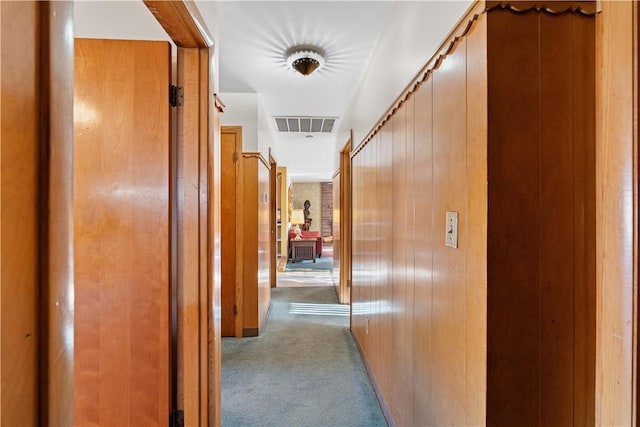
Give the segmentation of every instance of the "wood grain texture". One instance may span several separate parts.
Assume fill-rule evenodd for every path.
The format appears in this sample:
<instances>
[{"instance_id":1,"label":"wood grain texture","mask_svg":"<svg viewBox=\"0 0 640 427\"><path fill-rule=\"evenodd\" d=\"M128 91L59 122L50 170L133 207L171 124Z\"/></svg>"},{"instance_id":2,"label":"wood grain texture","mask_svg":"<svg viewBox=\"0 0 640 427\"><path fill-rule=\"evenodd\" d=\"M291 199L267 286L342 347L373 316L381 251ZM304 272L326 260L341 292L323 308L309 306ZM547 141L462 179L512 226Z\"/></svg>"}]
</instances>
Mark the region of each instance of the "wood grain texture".
<instances>
[{"instance_id":1,"label":"wood grain texture","mask_svg":"<svg viewBox=\"0 0 640 427\"><path fill-rule=\"evenodd\" d=\"M565 29L573 27L573 15L567 14L559 16L539 16L539 40L540 122L546 124L540 127L539 153L540 219L540 348L541 425L568 425L573 422L574 382L574 318L576 310L574 298L575 243L574 212L574 144L580 144L573 137L573 96L574 86L566 83L573 81L573 33ZM548 348L554 348L553 352L543 350Z\"/></svg>"},{"instance_id":2,"label":"wood grain texture","mask_svg":"<svg viewBox=\"0 0 640 427\"><path fill-rule=\"evenodd\" d=\"M146 6L165 30L177 46L187 48L208 48L214 46L214 41L202 17L199 12L195 2L189 0L171 1L143 0Z\"/></svg>"},{"instance_id":3,"label":"wood grain texture","mask_svg":"<svg viewBox=\"0 0 640 427\"><path fill-rule=\"evenodd\" d=\"M483 425L486 421L486 377L487 355L486 343L487 331L487 227L487 148L488 138L487 117L487 69L486 65L487 45L487 23L486 14L479 17L468 34L466 46L467 56L467 113L466 117L467 147L467 231L468 241L466 267L466 337L465 378L466 389L465 404L465 425Z\"/></svg>"},{"instance_id":4,"label":"wood grain texture","mask_svg":"<svg viewBox=\"0 0 640 427\"><path fill-rule=\"evenodd\" d=\"M270 293L269 272L270 268L269 227L269 206L264 199L264 193L268 194L269 186L269 169L268 164L259 153L242 153L240 159L242 163L240 180L242 181L242 202L241 209L238 213L238 228L242 228L242 238L237 243L240 248L241 257L238 263L242 271L242 331L260 331L270 303Z\"/></svg>"},{"instance_id":5,"label":"wood grain texture","mask_svg":"<svg viewBox=\"0 0 640 427\"><path fill-rule=\"evenodd\" d=\"M340 155L340 162L342 173L340 183L341 213L341 247L342 267L340 270L340 284L339 301L343 304L349 304L351 300L351 269L352 222L351 218L352 214L352 167L350 154L352 145L351 136L345 145Z\"/></svg>"},{"instance_id":6,"label":"wood grain texture","mask_svg":"<svg viewBox=\"0 0 640 427\"><path fill-rule=\"evenodd\" d=\"M191 48L178 48L177 83L184 88L185 98L184 105L177 110L177 134L175 168L176 195L175 193L176 212L177 284L177 352L176 356L177 370L177 408L184 410L186 425L199 425L200 363L200 267L205 260L200 255L200 173L200 137L199 133L200 115L199 95L200 79L200 65L199 50Z\"/></svg>"},{"instance_id":7,"label":"wood grain texture","mask_svg":"<svg viewBox=\"0 0 640 427\"><path fill-rule=\"evenodd\" d=\"M521 14L500 7L485 14L477 3L453 34L463 35L443 45L443 55L416 86L410 86L376 128L353 152L353 250L352 329L387 415L398 425L589 425L594 420L594 359L595 279L593 265L595 243L594 206L594 16L568 12L558 15L534 11ZM458 249L444 247L445 211L459 212Z\"/></svg>"},{"instance_id":8,"label":"wood grain texture","mask_svg":"<svg viewBox=\"0 0 640 427\"><path fill-rule=\"evenodd\" d=\"M280 253L285 257L288 252L288 230L286 224L288 224L289 218L289 204L288 199L287 176L287 167L278 166L277 170L280 177L280 200L282 225L280 237L281 241Z\"/></svg>"},{"instance_id":9,"label":"wood grain texture","mask_svg":"<svg viewBox=\"0 0 640 427\"><path fill-rule=\"evenodd\" d=\"M433 380L438 386L432 390L433 424L438 425L464 425L464 400L456 397L465 395L465 377L462 368L465 364L466 346L466 247L467 243L466 228L467 216L466 137L466 121L464 112L466 107L466 39L460 43L446 60L448 65L434 71L433 106L433 185L435 189L433 203L434 236L433 265L432 357L434 365ZM458 212L458 249L453 249L444 245L446 211ZM450 120L456 116L459 120Z\"/></svg>"},{"instance_id":10,"label":"wood grain texture","mask_svg":"<svg viewBox=\"0 0 640 427\"><path fill-rule=\"evenodd\" d=\"M73 93L74 43L72 35L66 29L73 27L73 10L71 2L48 2L42 4L42 66L41 101L47 112L41 116L41 131L45 132L44 143L48 144L49 161L46 168L42 166L42 172L46 170L48 216L46 228L47 238L41 240L46 241L46 278L43 283L42 298L43 315L46 328L45 343L41 343L41 354L46 351L46 358L41 356L41 361L47 364L41 375L41 422L51 426L65 426L73 424L73 347L66 337L67 331L72 330L74 318L73 301L69 296L73 294L73 185ZM44 104L55 107L47 109Z\"/></svg>"},{"instance_id":11,"label":"wood grain texture","mask_svg":"<svg viewBox=\"0 0 640 427\"><path fill-rule=\"evenodd\" d=\"M38 341L40 337L39 322L39 217L40 201L39 172L40 150L39 105L40 29L40 5L36 2L1 2L0 7L0 119L2 126L0 134L0 353L0 424L33 426L38 425L40 417L38 406Z\"/></svg>"},{"instance_id":12,"label":"wood grain texture","mask_svg":"<svg viewBox=\"0 0 640 427\"><path fill-rule=\"evenodd\" d=\"M277 180L277 162L269 150L269 189L268 194L269 216L269 243L270 253L269 257L270 263L270 269L269 277L270 287L272 288L276 287L277 281L277 274L278 258L277 254L276 217Z\"/></svg>"},{"instance_id":13,"label":"wood grain texture","mask_svg":"<svg viewBox=\"0 0 640 427\"><path fill-rule=\"evenodd\" d=\"M489 16L488 20L489 102L489 146L488 150L489 212L497 213L488 217L488 322L487 425L503 425L515 422L531 425L540 425L540 274L540 237L539 174L531 172L540 165L539 104L538 19L537 14L526 14L517 20L508 12L498 11ZM512 71L515 66L520 71L517 76ZM504 35L509 33L509 42Z\"/></svg>"},{"instance_id":14,"label":"wood grain texture","mask_svg":"<svg viewBox=\"0 0 640 427\"><path fill-rule=\"evenodd\" d=\"M433 385L431 379L433 369L430 356L424 355L431 355L433 274L432 276L434 234L433 213L433 142L432 138L433 102L433 80L427 80L415 94L415 131L414 176L415 182L414 203L416 215L416 222L413 232L415 236L415 270L413 346L412 358L413 368L413 417L415 425L431 425L431 407L423 402L430 402Z\"/></svg>"},{"instance_id":15,"label":"wood grain texture","mask_svg":"<svg viewBox=\"0 0 640 427\"><path fill-rule=\"evenodd\" d=\"M221 133L221 217L224 219L221 226L222 230L221 241L222 250L221 267L221 301L222 307L221 330L222 336L238 336L236 322L236 317L234 307L238 304L236 292L237 284L236 276L237 272L236 258L238 249L236 231L238 227L237 222L237 210L236 189L239 172L237 163L234 159L234 153L240 155L242 148L242 129L238 127L223 127Z\"/></svg>"},{"instance_id":16,"label":"wood grain texture","mask_svg":"<svg viewBox=\"0 0 640 427\"><path fill-rule=\"evenodd\" d=\"M74 88L75 144L74 173L75 308L74 422L78 424L165 425L169 411L169 229L169 107L166 89L169 85L170 55L168 42L153 42L76 39Z\"/></svg>"},{"instance_id":17,"label":"wood grain texture","mask_svg":"<svg viewBox=\"0 0 640 427\"><path fill-rule=\"evenodd\" d=\"M575 378L574 425L595 425L596 337L596 249L596 182L595 164L596 148L596 107L595 73L595 30L594 19L574 19L573 23L575 30L573 61L573 79L578 90L574 90L573 95L574 118L573 123L574 153L574 217L575 231L574 235L575 255L575 308ZM579 283L590 283L590 286L580 286ZM591 54L580 54L580 52L591 52Z\"/></svg>"},{"instance_id":18,"label":"wood grain texture","mask_svg":"<svg viewBox=\"0 0 640 427\"><path fill-rule=\"evenodd\" d=\"M637 231L633 209L635 187L633 157L637 146L632 125L638 117L638 111L632 88L637 88L637 76L634 72L634 58L633 41L637 36L637 18L634 14L634 2L629 1L601 2L602 11L596 22L597 42L596 55L597 83L596 96L598 101L596 115L596 208L596 273L597 311L596 424L601 425L633 425L634 402L633 327L637 320L634 316L634 301L637 297L634 287L637 283L634 274L634 265L637 255L634 251L634 235Z\"/></svg>"},{"instance_id":19,"label":"wood grain texture","mask_svg":"<svg viewBox=\"0 0 640 427\"><path fill-rule=\"evenodd\" d=\"M206 376L206 384L201 383L201 421L207 425L220 426L222 422L221 389L221 249L221 157L220 118L221 108L211 108L210 100L215 98L214 92L217 87L217 61L214 48L201 50L201 62L206 62L206 67L203 63L201 79L206 79L207 85L201 88L201 105L206 106L200 113L206 116L206 128L201 125L203 141L206 141L206 177L202 176L202 182L206 181L206 190L201 184L201 191L206 192L207 199L206 214L206 226L207 230L206 245L207 270L206 295L201 296L207 299L206 312L201 310L201 316L206 318L207 330L206 348L202 349L207 361L206 366L201 365L202 376Z\"/></svg>"},{"instance_id":20,"label":"wood grain texture","mask_svg":"<svg viewBox=\"0 0 640 427\"><path fill-rule=\"evenodd\" d=\"M332 272L335 291L339 298L340 302L342 302L340 293L341 285L341 233L341 194L342 192L340 172L336 172L333 176L333 211L332 234L333 256L333 272Z\"/></svg>"}]
</instances>

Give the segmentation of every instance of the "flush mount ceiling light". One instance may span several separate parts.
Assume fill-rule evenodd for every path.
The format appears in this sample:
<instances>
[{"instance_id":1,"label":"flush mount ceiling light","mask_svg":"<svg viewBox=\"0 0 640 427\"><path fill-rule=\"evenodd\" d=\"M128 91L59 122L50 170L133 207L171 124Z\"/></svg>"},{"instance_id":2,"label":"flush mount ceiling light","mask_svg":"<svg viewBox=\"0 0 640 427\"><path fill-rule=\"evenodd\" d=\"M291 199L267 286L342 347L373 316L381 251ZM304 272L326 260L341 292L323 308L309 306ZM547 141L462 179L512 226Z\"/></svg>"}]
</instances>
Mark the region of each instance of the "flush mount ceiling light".
<instances>
[{"instance_id":1,"label":"flush mount ceiling light","mask_svg":"<svg viewBox=\"0 0 640 427\"><path fill-rule=\"evenodd\" d=\"M291 68L304 76L308 76L316 70L323 66L325 61L323 55L318 50L310 48L295 50L289 54L286 60L287 66Z\"/></svg>"}]
</instances>

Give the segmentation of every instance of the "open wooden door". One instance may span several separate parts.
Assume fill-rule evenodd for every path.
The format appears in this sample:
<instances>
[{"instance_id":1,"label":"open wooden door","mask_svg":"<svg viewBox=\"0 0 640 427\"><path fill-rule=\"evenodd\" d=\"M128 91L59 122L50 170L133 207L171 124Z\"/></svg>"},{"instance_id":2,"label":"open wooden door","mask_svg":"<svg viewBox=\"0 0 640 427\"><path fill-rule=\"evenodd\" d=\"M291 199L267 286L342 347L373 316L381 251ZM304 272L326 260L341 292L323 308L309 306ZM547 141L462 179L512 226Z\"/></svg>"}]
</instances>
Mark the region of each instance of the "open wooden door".
<instances>
[{"instance_id":1,"label":"open wooden door","mask_svg":"<svg viewBox=\"0 0 640 427\"><path fill-rule=\"evenodd\" d=\"M75 347L82 350L75 353L74 380L74 422L79 425L167 425L170 413L170 194L169 188L170 112L168 95L170 82L170 45L162 42L76 39L75 48L74 136L75 140L74 179L75 267Z\"/></svg>"}]
</instances>

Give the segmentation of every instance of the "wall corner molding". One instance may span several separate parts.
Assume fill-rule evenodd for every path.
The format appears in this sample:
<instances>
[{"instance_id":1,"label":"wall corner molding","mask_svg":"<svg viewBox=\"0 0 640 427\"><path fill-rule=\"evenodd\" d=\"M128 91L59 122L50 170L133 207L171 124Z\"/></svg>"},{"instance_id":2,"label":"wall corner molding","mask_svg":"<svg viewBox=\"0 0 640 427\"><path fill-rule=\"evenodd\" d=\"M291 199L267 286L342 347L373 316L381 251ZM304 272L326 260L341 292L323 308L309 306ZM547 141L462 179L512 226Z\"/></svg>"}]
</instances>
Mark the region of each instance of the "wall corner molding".
<instances>
[{"instance_id":1,"label":"wall corner molding","mask_svg":"<svg viewBox=\"0 0 640 427\"><path fill-rule=\"evenodd\" d=\"M594 15L598 13L598 5L596 1L548 1L544 2L528 1L519 1L515 2L503 1L486 1L486 10L489 11L499 9L505 10L516 13L525 13L533 11L540 13L541 12L556 15L566 13L576 13L588 16Z\"/></svg>"}]
</instances>

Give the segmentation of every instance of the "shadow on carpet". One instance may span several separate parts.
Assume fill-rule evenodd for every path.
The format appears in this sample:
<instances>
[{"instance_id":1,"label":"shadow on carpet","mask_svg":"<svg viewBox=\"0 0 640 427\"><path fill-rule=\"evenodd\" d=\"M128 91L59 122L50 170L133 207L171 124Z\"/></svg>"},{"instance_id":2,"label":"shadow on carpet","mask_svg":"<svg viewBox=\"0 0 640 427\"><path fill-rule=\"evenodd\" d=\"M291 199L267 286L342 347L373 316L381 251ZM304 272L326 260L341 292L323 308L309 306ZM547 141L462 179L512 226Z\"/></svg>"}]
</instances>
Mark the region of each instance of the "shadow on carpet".
<instances>
[{"instance_id":1,"label":"shadow on carpet","mask_svg":"<svg viewBox=\"0 0 640 427\"><path fill-rule=\"evenodd\" d=\"M294 263L290 260L286 262L285 271L333 271L333 258L329 256L323 256L316 259L315 263L311 260L307 260L297 261Z\"/></svg>"},{"instance_id":2,"label":"shadow on carpet","mask_svg":"<svg viewBox=\"0 0 640 427\"><path fill-rule=\"evenodd\" d=\"M254 338L223 338L222 343L222 424L226 427L277 426L313 427L330 426L348 427L353 426L374 427L387 425L349 329L349 306L338 304L333 287L308 287L304 288L276 288L272 290L272 308L261 336Z\"/></svg>"}]
</instances>

